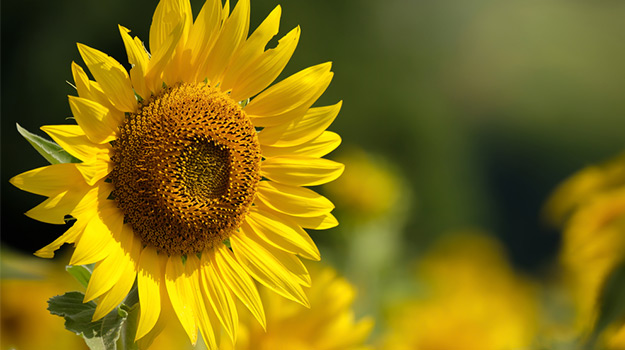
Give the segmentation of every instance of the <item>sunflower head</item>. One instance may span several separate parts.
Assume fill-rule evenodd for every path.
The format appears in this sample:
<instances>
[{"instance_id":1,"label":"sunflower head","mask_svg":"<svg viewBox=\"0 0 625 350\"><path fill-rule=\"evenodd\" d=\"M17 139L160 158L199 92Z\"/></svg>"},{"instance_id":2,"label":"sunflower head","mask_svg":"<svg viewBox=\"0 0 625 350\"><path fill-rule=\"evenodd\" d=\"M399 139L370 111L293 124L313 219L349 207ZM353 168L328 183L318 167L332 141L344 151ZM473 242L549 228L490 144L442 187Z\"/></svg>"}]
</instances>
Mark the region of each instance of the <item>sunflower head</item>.
<instances>
[{"instance_id":1,"label":"sunflower head","mask_svg":"<svg viewBox=\"0 0 625 350\"><path fill-rule=\"evenodd\" d=\"M66 233L35 254L49 258L64 242L76 245L70 265L96 264L85 294L85 301L97 300L94 320L100 319L120 304L136 282L140 307L136 338L145 347L167 323L176 317L194 344L199 330L209 348L216 348L221 326L232 341L236 340L238 315L234 300L239 299L264 327L266 318L254 279L284 297L309 306L304 289L312 284L301 258L320 260L319 251L304 229L326 229L339 224L331 213L335 205L307 187L331 182L343 173L343 164L321 158L338 147L342 138L326 129L336 117L342 104L312 107L333 78L330 62L310 67L272 85L293 54L301 32L298 26L282 37L274 48L265 47L278 32L281 10L279 6L249 35L250 0L239 0L232 10L218 0L208 0L194 20L189 0L161 0L154 13L147 47L125 27L118 27L132 68L128 71L107 54L79 43L77 47L92 77L74 62L71 67L78 96L68 97L76 125L54 125L41 128L80 163L56 164L19 174L10 181L20 188L49 198L26 215L52 224L64 224L68 215L75 219Z\"/></svg>"},{"instance_id":2,"label":"sunflower head","mask_svg":"<svg viewBox=\"0 0 625 350\"><path fill-rule=\"evenodd\" d=\"M230 99L228 95L204 83L194 84L180 84L163 90L140 105L137 112L126 116L119 128L119 138L112 142L113 154L111 158L113 169L109 175L114 187L112 195L118 206L124 213L124 218L145 245L151 245L168 254L195 254L222 242L240 225L252 203L260 176L261 153L255 129L239 105Z\"/></svg>"}]
</instances>

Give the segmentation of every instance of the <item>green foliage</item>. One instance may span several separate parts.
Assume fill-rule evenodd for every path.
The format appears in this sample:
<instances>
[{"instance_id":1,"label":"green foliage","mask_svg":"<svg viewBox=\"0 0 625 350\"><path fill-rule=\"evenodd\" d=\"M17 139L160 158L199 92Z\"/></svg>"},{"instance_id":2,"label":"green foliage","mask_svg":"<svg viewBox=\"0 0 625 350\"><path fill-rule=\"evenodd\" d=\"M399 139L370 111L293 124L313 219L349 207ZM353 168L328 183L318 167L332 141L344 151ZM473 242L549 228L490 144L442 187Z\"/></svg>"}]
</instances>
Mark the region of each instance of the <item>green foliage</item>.
<instances>
[{"instance_id":1,"label":"green foliage","mask_svg":"<svg viewBox=\"0 0 625 350\"><path fill-rule=\"evenodd\" d=\"M65 151L64 149L54 142L30 132L16 123L17 130L32 146L40 154L51 164L68 163L79 163L80 161Z\"/></svg>"},{"instance_id":2,"label":"green foliage","mask_svg":"<svg viewBox=\"0 0 625 350\"><path fill-rule=\"evenodd\" d=\"M90 350L136 350L137 346L134 340L138 319L138 294L135 286L131 291L122 304L100 320L92 321L97 304L93 301L83 303L84 294L76 291L53 297L48 302L48 309L51 314L60 316L65 319L65 328L83 337ZM87 265L67 266L66 269L78 282L87 288L94 266L95 265Z\"/></svg>"},{"instance_id":3,"label":"green foliage","mask_svg":"<svg viewBox=\"0 0 625 350\"><path fill-rule=\"evenodd\" d=\"M93 322L92 318L96 308L96 303L92 301L83 304L84 294L80 292L69 292L62 295L51 298L48 302L50 314L61 316L65 319L65 328L83 337L86 343L91 350L114 350L118 349L118 342L122 333L122 328L124 328L124 337L121 344L133 344L130 346L122 346L123 349L131 349L135 348L133 335L124 327L126 322L132 322L136 327L137 317L136 306L132 308L124 307L117 308L100 320Z\"/></svg>"},{"instance_id":4,"label":"green foliage","mask_svg":"<svg viewBox=\"0 0 625 350\"><path fill-rule=\"evenodd\" d=\"M86 288L88 284L92 272L92 268L91 268L87 266L80 265L76 265L78 266L68 266L66 267L66 271L71 275L82 285Z\"/></svg>"},{"instance_id":5,"label":"green foliage","mask_svg":"<svg viewBox=\"0 0 625 350\"><path fill-rule=\"evenodd\" d=\"M622 297L625 295L625 261L615 268L605 282L599 300L599 314L593 332L587 345L589 349L593 348L602 333L610 326L619 323L625 322L625 298Z\"/></svg>"}]
</instances>

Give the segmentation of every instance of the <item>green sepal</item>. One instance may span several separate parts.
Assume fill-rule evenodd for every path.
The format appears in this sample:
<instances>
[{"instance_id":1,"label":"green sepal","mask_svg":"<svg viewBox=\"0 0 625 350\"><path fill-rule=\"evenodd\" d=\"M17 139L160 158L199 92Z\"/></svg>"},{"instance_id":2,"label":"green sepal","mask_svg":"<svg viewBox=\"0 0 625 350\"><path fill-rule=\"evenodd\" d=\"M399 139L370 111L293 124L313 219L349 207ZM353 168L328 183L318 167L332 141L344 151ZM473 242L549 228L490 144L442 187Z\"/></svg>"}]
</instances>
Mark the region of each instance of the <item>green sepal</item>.
<instances>
[{"instance_id":1,"label":"green sepal","mask_svg":"<svg viewBox=\"0 0 625 350\"><path fill-rule=\"evenodd\" d=\"M30 132L16 123L17 131L30 143L33 148L47 160L50 164L69 163L79 163L80 160L67 153L63 148L54 142Z\"/></svg>"},{"instance_id":2,"label":"green sepal","mask_svg":"<svg viewBox=\"0 0 625 350\"><path fill-rule=\"evenodd\" d=\"M65 328L83 337L86 343L91 350L117 350L117 342L120 338L121 330L124 323L128 317L128 312L121 308L116 308L100 320L92 322L92 318L96 308L96 303L92 301L83 304L84 294L80 292L69 292L62 295L51 298L48 302L48 309L51 314L60 316L65 319Z\"/></svg>"},{"instance_id":3,"label":"green sepal","mask_svg":"<svg viewBox=\"0 0 625 350\"><path fill-rule=\"evenodd\" d=\"M586 345L588 349L594 349L602 333L610 326L624 325L625 321L625 287L625 262L622 263L614 268L605 281L600 293L598 301L599 305L599 313L592 333Z\"/></svg>"},{"instance_id":4,"label":"green sepal","mask_svg":"<svg viewBox=\"0 0 625 350\"><path fill-rule=\"evenodd\" d=\"M76 279L82 286L86 288L90 279L92 272L93 266L89 266L79 265L74 266L68 265L65 270Z\"/></svg>"}]
</instances>

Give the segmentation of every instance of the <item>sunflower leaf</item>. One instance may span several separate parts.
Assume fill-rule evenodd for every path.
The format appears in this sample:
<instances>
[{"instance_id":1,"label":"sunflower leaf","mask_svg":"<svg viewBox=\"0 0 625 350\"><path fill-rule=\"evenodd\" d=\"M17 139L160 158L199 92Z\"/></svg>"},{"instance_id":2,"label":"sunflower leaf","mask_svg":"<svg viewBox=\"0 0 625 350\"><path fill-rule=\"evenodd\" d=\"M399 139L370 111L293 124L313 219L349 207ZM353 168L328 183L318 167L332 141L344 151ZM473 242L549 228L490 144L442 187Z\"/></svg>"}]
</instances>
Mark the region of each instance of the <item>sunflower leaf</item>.
<instances>
[{"instance_id":1,"label":"sunflower leaf","mask_svg":"<svg viewBox=\"0 0 625 350\"><path fill-rule=\"evenodd\" d=\"M92 301L83 304L84 294L79 292L69 292L62 295L51 298L48 302L48 309L51 314L60 316L65 319L65 328L83 337L88 347L92 350L117 350L117 341L120 337L122 328L128 316L128 312L122 309L115 309L98 321L92 322L92 318L96 308L96 304Z\"/></svg>"},{"instance_id":2,"label":"sunflower leaf","mask_svg":"<svg viewBox=\"0 0 625 350\"><path fill-rule=\"evenodd\" d=\"M78 265L74 266L70 265L66 266L66 271L76 279L83 287L87 287L92 272L91 271L88 267L82 265Z\"/></svg>"},{"instance_id":3,"label":"sunflower leaf","mask_svg":"<svg viewBox=\"0 0 625 350\"><path fill-rule=\"evenodd\" d=\"M69 163L78 163L81 161L68 153L60 146L54 142L46 139L40 136L30 132L16 123L17 131L30 143L33 148L47 160L50 164Z\"/></svg>"}]
</instances>

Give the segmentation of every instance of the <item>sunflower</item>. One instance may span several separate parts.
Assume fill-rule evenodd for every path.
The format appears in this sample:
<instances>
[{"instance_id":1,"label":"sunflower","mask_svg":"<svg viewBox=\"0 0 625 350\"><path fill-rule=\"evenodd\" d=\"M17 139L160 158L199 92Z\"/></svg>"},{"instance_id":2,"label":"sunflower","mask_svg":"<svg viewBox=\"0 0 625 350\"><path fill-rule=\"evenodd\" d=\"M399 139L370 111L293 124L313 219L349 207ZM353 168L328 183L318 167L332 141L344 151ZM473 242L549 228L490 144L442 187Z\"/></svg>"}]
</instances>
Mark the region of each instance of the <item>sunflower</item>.
<instances>
[{"instance_id":1,"label":"sunflower","mask_svg":"<svg viewBox=\"0 0 625 350\"><path fill-rule=\"evenodd\" d=\"M273 349L324 350L371 349L364 344L374 325L372 318L368 317L357 320L352 309L352 305L356 297L356 288L329 266L311 266L310 273L315 282L309 290L311 308L306 308L293 302L280 297L264 288L260 291L267 305L267 332L263 329L250 317L241 317L240 322L241 335L236 345L232 345L226 337L222 342L219 349L226 350L254 350Z\"/></svg>"},{"instance_id":2,"label":"sunflower","mask_svg":"<svg viewBox=\"0 0 625 350\"><path fill-rule=\"evenodd\" d=\"M309 67L269 87L286 66L298 42L301 31L298 26L282 37L274 48L266 49L268 42L278 31L281 8L277 6L249 37L250 0L239 0L231 13L228 1L208 0L194 21L189 0L162 0L156 8L149 33L149 53L140 38L130 36L128 29L118 26L132 68L128 72L119 62L102 52L79 43L78 50L95 81L75 62L71 67L78 96L69 96L69 104L77 125L47 125L41 129L81 163L56 164L28 171L11 179L11 183L23 190L49 198L26 213L30 218L54 224L74 223L64 234L34 254L49 259L64 242L76 245L70 265L96 264L85 294L85 302L98 298L94 320L102 318L121 302L136 281L140 307L136 338L148 344L174 313L194 344L199 329L208 347L215 348L220 326L234 342L239 320L234 298L238 298L264 327L266 319L254 279L286 298L309 306L303 287L311 286L310 276L299 257L319 261L320 253L304 229L326 229L339 224L332 215L333 203L305 186L316 186L336 179L343 172L344 165L322 158L342 142L338 134L325 130L339 113L341 102L329 106L311 107L332 80L331 62Z\"/></svg>"},{"instance_id":3,"label":"sunflower","mask_svg":"<svg viewBox=\"0 0 625 350\"><path fill-rule=\"evenodd\" d=\"M602 288L613 270L624 262L625 252L625 152L616 157L601 164L589 166L577 172L558 186L545 205L544 212L546 218L556 227L562 229L562 249L559 257L576 304L578 331L583 334L589 333L597 319ZM625 349L625 326L617 322L602 335L601 345L607 349Z\"/></svg>"},{"instance_id":4,"label":"sunflower","mask_svg":"<svg viewBox=\"0 0 625 350\"><path fill-rule=\"evenodd\" d=\"M417 277L423 289L422 293L399 302L390 309L388 323L389 329L382 339L380 349L389 350L418 349L422 350L445 349L480 350L525 349L530 347L536 334L538 315L537 292L534 283L516 274L507 259L499 242L480 232L467 231L450 234L438 241L418 264Z\"/></svg>"}]
</instances>

